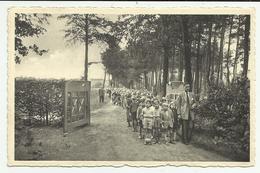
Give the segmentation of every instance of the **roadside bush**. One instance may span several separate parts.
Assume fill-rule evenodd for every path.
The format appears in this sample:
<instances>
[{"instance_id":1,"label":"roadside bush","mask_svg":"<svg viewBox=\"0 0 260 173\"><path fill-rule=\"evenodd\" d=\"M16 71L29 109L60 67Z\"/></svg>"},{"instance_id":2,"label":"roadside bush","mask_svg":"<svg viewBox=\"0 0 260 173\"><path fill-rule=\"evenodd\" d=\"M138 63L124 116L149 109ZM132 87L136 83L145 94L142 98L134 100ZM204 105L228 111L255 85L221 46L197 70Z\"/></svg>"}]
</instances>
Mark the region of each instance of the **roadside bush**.
<instances>
[{"instance_id":1,"label":"roadside bush","mask_svg":"<svg viewBox=\"0 0 260 173\"><path fill-rule=\"evenodd\" d=\"M43 80L22 78L20 79L16 79L15 84L15 112L16 124L22 123L26 125L38 124L47 124L45 125L53 124L60 125L62 117L64 104L64 88L65 80Z\"/></svg>"},{"instance_id":2,"label":"roadside bush","mask_svg":"<svg viewBox=\"0 0 260 173\"><path fill-rule=\"evenodd\" d=\"M234 152L244 152L249 154L249 143L250 139L249 126L250 111L249 106L250 106L249 101L250 101L249 94L249 80L244 78L238 78L231 83L230 86L222 86L212 85L209 89L208 98L201 101L199 105L195 108L196 117L195 124L195 128L203 131L207 131L213 139L215 144L219 144L228 146L232 148Z\"/></svg>"}]
</instances>

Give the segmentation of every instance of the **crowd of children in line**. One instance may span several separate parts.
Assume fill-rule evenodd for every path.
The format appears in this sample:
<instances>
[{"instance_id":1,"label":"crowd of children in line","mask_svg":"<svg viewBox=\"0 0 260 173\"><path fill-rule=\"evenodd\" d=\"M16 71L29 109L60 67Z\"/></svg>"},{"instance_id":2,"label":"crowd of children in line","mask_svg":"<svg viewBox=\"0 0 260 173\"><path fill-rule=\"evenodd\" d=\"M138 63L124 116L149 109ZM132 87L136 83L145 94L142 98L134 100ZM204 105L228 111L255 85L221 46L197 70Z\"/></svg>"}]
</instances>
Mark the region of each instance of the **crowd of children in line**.
<instances>
[{"instance_id":1,"label":"crowd of children in line","mask_svg":"<svg viewBox=\"0 0 260 173\"><path fill-rule=\"evenodd\" d=\"M176 142L176 133L179 127L179 120L180 116L179 113L179 109L177 105L178 101L174 98L170 98L162 97L161 99L152 95L149 91L145 90L137 90L122 88L115 88L111 89L107 89L107 92L112 101L113 104L121 106L126 110L126 114L128 126L133 128L133 132L139 132L139 138L144 140L144 144L154 144L163 142L166 144L170 143L175 144Z\"/></svg>"}]
</instances>

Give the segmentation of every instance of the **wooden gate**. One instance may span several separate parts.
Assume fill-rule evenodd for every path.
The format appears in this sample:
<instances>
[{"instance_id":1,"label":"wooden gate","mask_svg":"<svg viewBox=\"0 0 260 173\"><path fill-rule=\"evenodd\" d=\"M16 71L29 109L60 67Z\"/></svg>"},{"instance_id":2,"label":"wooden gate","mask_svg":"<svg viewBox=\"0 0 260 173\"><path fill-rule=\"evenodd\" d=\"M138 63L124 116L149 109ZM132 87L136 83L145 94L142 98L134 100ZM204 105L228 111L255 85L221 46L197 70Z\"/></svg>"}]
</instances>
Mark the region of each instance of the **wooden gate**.
<instances>
[{"instance_id":1,"label":"wooden gate","mask_svg":"<svg viewBox=\"0 0 260 173\"><path fill-rule=\"evenodd\" d=\"M65 103L64 124L64 133L66 134L70 130L78 126L89 125L90 123L90 83L88 80L87 82L79 80L78 81L72 80L71 81L67 81L65 85Z\"/></svg>"}]
</instances>

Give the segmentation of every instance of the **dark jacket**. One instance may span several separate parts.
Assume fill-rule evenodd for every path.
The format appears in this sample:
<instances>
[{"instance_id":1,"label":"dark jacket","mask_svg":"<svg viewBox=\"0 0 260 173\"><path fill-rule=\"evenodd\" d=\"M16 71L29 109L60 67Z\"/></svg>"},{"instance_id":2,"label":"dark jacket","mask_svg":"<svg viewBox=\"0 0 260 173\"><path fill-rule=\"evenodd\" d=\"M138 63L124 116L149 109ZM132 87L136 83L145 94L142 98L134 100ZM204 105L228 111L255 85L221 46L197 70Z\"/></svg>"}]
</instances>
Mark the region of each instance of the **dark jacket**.
<instances>
[{"instance_id":1,"label":"dark jacket","mask_svg":"<svg viewBox=\"0 0 260 173\"><path fill-rule=\"evenodd\" d=\"M138 102L132 102L130 106L130 111L131 113L136 112L137 112L138 106L139 105Z\"/></svg>"}]
</instances>

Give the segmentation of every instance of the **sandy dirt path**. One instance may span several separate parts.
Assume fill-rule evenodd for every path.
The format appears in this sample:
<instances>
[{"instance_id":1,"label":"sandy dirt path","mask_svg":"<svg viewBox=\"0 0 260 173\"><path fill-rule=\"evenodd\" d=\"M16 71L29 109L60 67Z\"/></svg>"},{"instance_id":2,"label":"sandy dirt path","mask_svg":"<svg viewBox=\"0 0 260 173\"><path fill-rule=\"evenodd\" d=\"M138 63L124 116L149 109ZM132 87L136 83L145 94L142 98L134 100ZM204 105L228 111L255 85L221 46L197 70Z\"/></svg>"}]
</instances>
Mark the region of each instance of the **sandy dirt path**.
<instances>
[{"instance_id":1,"label":"sandy dirt path","mask_svg":"<svg viewBox=\"0 0 260 173\"><path fill-rule=\"evenodd\" d=\"M142 140L138 139L138 133L132 132L131 128L127 127L126 121L125 110L118 106L113 105L110 103L106 103L101 108L92 112L91 119L91 125L89 126L79 128L74 130L65 137L62 136L62 129L49 129L49 132L43 129L41 133L38 132L33 134L42 134L35 137L34 144L42 143L38 149L42 151L42 157L38 160L72 160L105 161L230 161L230 160L214 152L212 152L199 148L197 148L192 145L185 145L178 141L174 146L174 144L164 145L166 144L144 145Z\"/></svg>"}]
</instances>

